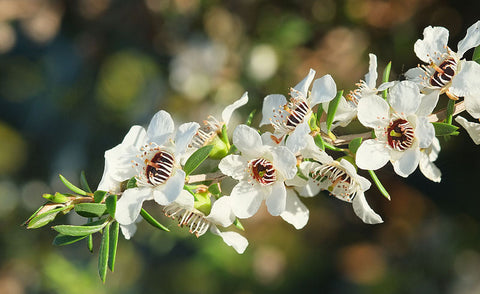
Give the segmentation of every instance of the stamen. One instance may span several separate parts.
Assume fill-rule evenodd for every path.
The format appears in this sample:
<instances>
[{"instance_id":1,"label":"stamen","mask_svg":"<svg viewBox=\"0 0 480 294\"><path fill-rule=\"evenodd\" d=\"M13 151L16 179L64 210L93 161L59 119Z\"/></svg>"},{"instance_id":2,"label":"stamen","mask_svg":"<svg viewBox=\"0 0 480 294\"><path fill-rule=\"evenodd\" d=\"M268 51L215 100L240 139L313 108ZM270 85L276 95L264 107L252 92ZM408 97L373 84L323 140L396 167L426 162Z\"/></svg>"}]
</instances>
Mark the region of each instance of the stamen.
<instances>
[{"instance_id":1,"label":"stamen","mask_svg":"<svg viewBox=\"0 0 480 294\"><path fill-rule=\"evenodd\" d=\"M276 180L276 171L273 166L271 162L263 158L259 158L249 162L249 168L252 178L262 185L267 186L273 184Z\"/></svg>"},{"instance_id":2,"label":"stamen","mask_svg":"<svg viewBox=\"0 0 480 294\"><path fill-rule=\"evenodd\" d=\"M324 190L328 190L331 194L340 199L347 202L352 202L352 201L356 194L358 189L358 185L350 174L336 161L320 166L315 169L309 173L309 177L315 182Z\"/></svg>"},{"instance_id":3,"label":"stamen","mask_svg":"<svg viewBox=\"0 0 480 294\"><path fill-rule=\"evenodd\" d=\"M414 133L414 129L407 120L403 119L397 119L391 122L387 130L387 135L388 145L392 148L398 151L404 151L412 146L415 138Z\"/></svg>"}]
</instances>

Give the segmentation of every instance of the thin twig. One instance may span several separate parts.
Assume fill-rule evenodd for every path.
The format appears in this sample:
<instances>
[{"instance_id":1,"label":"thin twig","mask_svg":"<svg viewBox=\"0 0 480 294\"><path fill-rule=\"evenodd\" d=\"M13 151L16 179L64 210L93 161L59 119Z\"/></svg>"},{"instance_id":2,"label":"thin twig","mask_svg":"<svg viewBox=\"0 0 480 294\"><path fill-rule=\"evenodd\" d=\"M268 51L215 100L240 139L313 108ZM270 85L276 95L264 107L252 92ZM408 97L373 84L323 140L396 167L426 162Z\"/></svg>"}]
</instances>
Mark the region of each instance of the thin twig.
<instances>
[{"instance_id":1,"label":"thin twig","mask_svg":"<svg viewBox=\"0 0 480 294\"><path fill-rule=\"evenodd\" d=\"M218 172L205 174L192 175L188 177L187 184L195 183L207 181L211 181L218 182L222 180L222 179L226 177L226 175L225 175L219 171Z\"/></svg>"},{"instance_id":2,"label":"thin twig","mask_svg":"<svg viewBox=\"0 0 480 294\"><path fill-rule=\"evenodd\" d=\"M428 116L429 120L429 122L437 122L442 121L447 117L446 110L446 109L443 110L438 112L430 115ZM466 110L464 101L462 101L460 102L455 104L454 109L453 116L454 116Z\"/></svg>"}]
</instances>

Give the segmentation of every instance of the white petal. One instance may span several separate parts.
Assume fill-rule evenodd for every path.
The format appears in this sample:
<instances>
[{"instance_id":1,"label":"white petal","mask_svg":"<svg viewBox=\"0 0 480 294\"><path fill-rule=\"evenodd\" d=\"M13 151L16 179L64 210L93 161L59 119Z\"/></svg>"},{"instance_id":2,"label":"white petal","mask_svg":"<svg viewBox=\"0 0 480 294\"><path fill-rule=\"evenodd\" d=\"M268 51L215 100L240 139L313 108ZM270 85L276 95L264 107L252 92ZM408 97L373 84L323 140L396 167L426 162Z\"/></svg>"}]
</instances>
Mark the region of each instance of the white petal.
<instances>
[{"instance_id":1,"label":"white petal","mask_svg":"<svg viewBox=\"0 0 480 294\"><path fill-rule=\"evenodd\" d=\"M331 127L331 130L335 129L338 126L344 127L348 125L357 114L357 109L355 105L354 107L354 104L347 102L347 101L343 95L340 99L334 118L333 123ZM321 105L323 105L324 109L328 109L328 104L330 103L325 103Z\"/></svg>"},{"instance_id":2,"label":"white petal","mask_svg":"<svg viewBox=\"0 0 480 294\"><path fill-rule=\"evenodd\" d=\"M150 123L147 129L147 136L149 140L155 142L159 145L163 145L166 140L170 134L174 133L174 124L170 114L165 111L161 110L155 114Z\"/></svg>"},{"instance_id":3,"label":"white petal","mask_svg":"<svg viewBox=\"0 0 480 294\"><path fill-rule=\"evenodd\" d=\"M233 143L242 154L249 156L254 156L259 153L259 151L263 146L262 140L260 134L254 129L245 125L238 125L234 131L233 136Z\"/></svg>"},{"instance_id":4,"label":"white petal","mask_svg":"<svg viewBox=\"0 0 480 294\"><path fill-rule=\"evenodd\" d=\"M418 58L427 63L434 61L439 54L446 53L447 51L446 47L448 42L449 32L446 28L442 27L434 27L428 26L423 30L424 40L417 40L414 46L414 50Z\"/></svg>"},{"instance_id":5,"label":"white petal","mask_svg":"<svg viewBox=\"0 0 480 294\"><path fill-rule=\"evenodd\" d=\"M460 116L455 117L455 121L461 125L468 133L476 145L480 145L480 124L467 121L466 119Z\"/></svg>"},{"instance_id":6,"label":"white petal","mask_svg":"<svg viewBox=\"0 0 480 294\"><path fill-rule=\"evenodd\" d=\"M235 216L232 211L231 204L231 200L230 196L223 196L214 202L210 214L206 218L216 224L218 224L224 227L227 227L233 223L235 219Z\"/></svg>"},{"instance_id":7,"label":"white petal","mask_svg":"<svg viewBox=\"0 0 480 294\"><path fill-rule=\"evenodd\" d=\"M167 205L176 200L179 195L183 189L185 181L185 172L182 170L176 170L175 174L170 177L165 183L154 188L153 191L154 200L161 205Z\"/></svg>"},{"instance_id":8,"label":"white petal","mask_svg":"<svg viewBox=\"0 0 480 294\"><path fill-rule=\"evenodd\" d=\"M225 124L228 125L229 122L232 114L235 110L246 104L248 101L248 92L245 92L240 99L229 105L223 110L222 115L222 119Z\"/></svg>"},{"instance_id":9,"label":"white petal","mask_svg":"<svg viewBox=\"0 0 480 294\"><path fill-rule=\"evenodd\" d=\"M120 228L122 233L125 238L125 239L129 240L135 233L137 229L137 225L134 223L127 225L121 225L120 223Z\"/></svg>"},{"instance_id":10,"label":"white petal","mask_svg":"<svg viewBox=\"0 0 480 294\"><path fill-rule=\"evenodd\" d=\"M465 107L468 113L474 118L479 119L480 117L480 93L477 94L469 95L464 96Z\"/></svg>"},{"instance_id":11,"label":"white petal","mask_svg":"<svg viewBox=\"0 0 480 294\"><path fill-rule=\"evenodd\" d=\"M476 47L480 44L480 21L478 21L472 25L467 30L466 36L458 43L458 50L457 54L459 55L459 58L463 57L463 54L470 49Z\"/></svg>"},{"instance_id":12,"label":"white petal","mask_svg":"<svg viewBox=\"0 0 480 294\"><path fill-rule=\"evenodd\" d=\"M146 140L146 136L147 134L144 128L140 126L136 125L135 125L133 126L132 126L127 134L124 138L122 142L122 145L129 146L133 146L137 148L139 148L145 144Z\"/></svg>"},{"instance_id":13,"label":"white petal","mask_svg":"<svg viewBox=\"0 0 480 294\"><path fill-rule=\"evenodd\" d=\"M229 155L227 156L221 160L218 166L222 173L233 178L237 180L242 180L245 178L246 174L246 169L248 166L248 162L244 160L241 156L237 155Z\"/></svg>"},{"instance_id":14,"label":"white petal","mask_svg":"<svg viewBox=\"0 0 480 294\"><path fill-rule=\"evenodd\" d=\"M392 162L395 172L399 175L403 177L408 177L417 167L419 163L420 159L420 151L416 148L410 148L403 152L403 155L398 159Z\"/></svg>"},{"instance_id":15,"label":"white petal","mask_svg":"<svg viewBox=\"0 0 480 294\"><path fill-rule=\"evenodd\" d=\"M422 151L420 160L419 165L420 170L424 175L426 177L432 181L436 182L440 182L441 180L441 172L438 168L433 162L429 160L428 155L423 152Z\"/></svg>"},{"instance_id":16,"label":"white petal","mask_svg":"<svg viewBox=\"0 0 480 294\"><path fill-rule=\"evenodd\" d=\"M389 89L389 93L388 100L391 106L396 112L401 113L408 114L412 114L416 112L421 102L420 91L418 87L414 82L408 81L404 81L397 83Z\"/></svg>"},{"instance_id":17,"label":"white petal","mask_svg":"<svg viewBox=\"0 0 480 294\"><path fill-rule=\"evenodd\" d=\"M389 161L390 157L388 150L385 144L373 139L371 139L363 142L358 149L356 155L356 164L359 168L367 170L376 170L382 167Z\"/></svg>"},{"instance_id":18,"label":"white petal","mask_svg":"<svg viewBox=\"0 0 480 294\"><path fill-rule=\"evenodd\" d=\"M465 61L462 66L461 70L453 77L452 84L449 91L458 97L462 97L475 94L480 93L480 83L478 82L480 79L480 66L477 62L471 61Z\"/></svg>"},{"instance_id":19,"label":"white petal","mask_svg":"<svg viewBox=\"0 0 480 294\"><path fill-rule=\"evenodd\" d=\"M436 106L439 98L439 92L438 90L434 90L427 94L422 96L420 105L417 110L416 114L419 116L427 116L431 114Z\"/></svg>"},{"instance_id":20,"label":"white petal","mask_svg":"<svg viewBox=\"0 0 480 294\"><path fill-rule=\"evenodd\" d=\"M279 171L284 178L285 179L290 179L295 176L297 171L296 166L297 161L295 155L287 148L283 146L279 146L277 147L271 147L271 151L273 158L274 167L278 173Z\"/></svg>"},{"instance_id":21,"label":"white petal","mask_svg":"<svg viewBox=\"0 0 480 294\"><path fill-rule=\"evenodd\" d=\"M194 204L195 200L193 195L189 192L185 190L182 190L177 198L174 202L178 205L186 209L188 209L190 210L194 208Z\"/></svg>"},{"instance_id":22,"label":"white petal","mask_svg":"<svg viewBox=\"0 0 480 294\"><path fill-rule=\"evenodd\" d=\"M305 120L295 128L295 129L288 137L285 144L288 149L294 153L298 152L306 147L307 143L306 137L308 137L310 132L310 127L308 124L308 120L306 117Z\"/></svg>"},{"instance_id":23,"label":"white petal","mask_svg":"<svg viewBox=\"0 0 480 294\"><path fill-rule=\"evenodd\" d=\"M210 229L212 233L220 236L226 244L234 248L237 252L237 253L242 254L246 249L248 245L248 241L246 238L235 232L223 232L219 231L217 227L213 226Z\"/></svg>"},{"instance_id":24,"label":"white petal","mask_svg":"<svg viewBox=\"0 0 480 294\"><path fill-rule=\"evenodd\" d=\"M266 96L263 102L262 113L262 119L260 123L260 126L271 124L271 120L273 119L275 114L287 103L285 96L278 94L273 94Z\"/></svg>"},{"instance_id":25,"label":"white petal","mask_svg":"<svg viewBox=\"0 0 480 294\"><path fill-rule=\"evenodd\" d=\"M419 66L410 69L405 73L406 79L416 83L419 85L421 85L426 77L426 74L424 70Z\"/></svg>"},{"instance_id":26,"label":"white petal","mask_svg":"<svg viewBox=\"0 0 480 294\"><path fill-rule=\"evenodd\" d=\"M266 205L268 210L271 215L276 216L280 215L285 209L286 203L286 190L285 186L283 182L278 182L278 181L272 185L271 194L267 196L266 201Z\"/></svg>"},{"instance_id":27,"label":"white petal","mask_svg":"<svg viewBox=\"0 0 480 294\"><path fill-rule=\"evenodd\" d=\"M374 128L378 127L382 127L388 125L389 113L389 105L385 100L378 96L374 95L375 96L368 96L361 99L358 104L357 111L357 115L359 120L364 126Z\"/></svg>"},{"instance_id":28,"label":"white petal","mask_svg":"<svg viewBox=\"0 0 480 294\"><path fill-rule=\"evenodd\" d=\"M419 143L419 147L422 148L426 148L430 146L435 136L435 131L432 123L429 122L427 117L423 116L417 118L417 125L415 131L415 136L417 139Z\"/></svg>"},{"instance_id":29,"label":"white petal","mask_svg":"<svg viewBox=\"0 0 480 294\"><path fill-rule=\"evenodd\" d=\"M259 189L258 185L253 185L245 181L242 181L236 185L233 189L231 193L231 201L232 209L235 215L239 218L248 218L254 215L258 210L263 200L266 196L261 189Z\"/></svg>"},{"instance_id":30,"label":"white petal","mask_svg":"<svg viewBox=\"0 0 480 294\"><path fill-rule=\"evenodd\" d=\"M141 208L144 201L152 199L152 192L151 188L147 187L137 188L127 189L123 194L121 198L117 201L115 217L118 222L122 225L128 225L134 223L140 213Z\"/></svg>"},{"instance_id":31,"label":"white petal","mask_svg":"<svg viewBox=\"0 0 480 294\"><path fill-rule=\"evenodd\" d=\"M185 152L193 137L196 133L200 127L198 123L194 122L189 122L191 123L185 123L179 126L175 136L175 157L179 157Z\"/></svg>"},{"instance_id":32,"label":"white petal","mask_svg":"<svg viewBox=\"0 0 480 294\"><path fill-rule=\"evenodd\" d=\"M279 142L273 140L272 138L273 134L270 132L265 132L261 134L262 141L263 145L275 147L275 146L284 145L281 143L284 143L284 140L282 140Z\"/></svg>"},{"instance_id":33,"label":"white petal","mask_svg":"<svg viewBox=\"0 0 480 294\"><path fill-rule=\"evenodd\" d=\"M389 81L391 82L386 82L381 84L377 89L378 92L384 91L384 90L388 89L394 85L395 85L395 81Z\"/></svg>"},{"instance_id":34,"label":"white petal","mask_svg":"<svg viewBox=\"0 0 480 294\"><path fill-rule=\"evenodd\" d=\"M320 103L327 102L331 101L336 96L337 92L337 88L335 83L332 77L328 74L320 78L315 80L312 87L310 108Z\"/></svg>"},{"instance_id":35,"label":"white petal","mask_svg":"<svg viewBox=\"0 0 480 294\"><path fill-rule=\"evenodd\" d=\"M287 195L286 202L285 211L279 215L287 222L293 225L296 229L300 229L304 227L307 223L309 218L309 211L307 207L301 202L299 198L296 194L292 189L287 189Z\"/></svg>"},{"instance_id":36,"label":"white petal","mask_svg":"<svg viewBox=\"0 0 480 294\"><path fill-rule=\"evenodd\" d=\"M353 209L356 215L364 222L368 224L374 224L383 223L383 221L381 217L376 213L373 210L369 205L366 200L365 196L363 192L359 192L361 193L357 193L356 197L354 198L352 203Z\"/></svg>"},{"instance_id":37,"label":"white petal","mask_svg":"<svg viewBox=\"0 0 480 294\"><path fill-rule=\"evenodd\" d=\"M293 88L298 91L306 98L308 93L308 90L312 81L314 78L316 72L312 69L310 69L309 74L300 82ZM292 92L292 96L295 96L294 92L293 94Z\"/></svg>"},{"instance_id":38,"label":"white petal","mask_svg":"<svg viewBox=\"0 0 480 294\"><path fill-rule=\"evenodd\" d=\"M365 81L368 86L370 89L374 89L376 86L376 82L378 77L377 70L377 58L375 54L370 53L369 56L369 71L365 76Z\"/></svg>"}]
</instances>

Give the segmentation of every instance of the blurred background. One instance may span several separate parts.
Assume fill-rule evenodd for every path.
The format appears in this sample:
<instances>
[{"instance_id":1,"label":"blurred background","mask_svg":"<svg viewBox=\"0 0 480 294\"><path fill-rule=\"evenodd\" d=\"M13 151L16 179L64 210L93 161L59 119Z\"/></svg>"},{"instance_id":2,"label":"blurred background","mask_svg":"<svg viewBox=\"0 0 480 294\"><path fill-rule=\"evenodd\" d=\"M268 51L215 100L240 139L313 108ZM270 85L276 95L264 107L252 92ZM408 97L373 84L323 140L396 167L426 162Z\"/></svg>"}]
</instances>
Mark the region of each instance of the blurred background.
<instances>
[{"instance_id":1,"label":"blurred background","mask_svg":"<svg viewBox=\"0 0 480 294\"><path fill-rule=\"evenodd\" d=\"M120 240L115 273L108 273L106 285L102 284L97 273L97 251L91 255L84 242L65 247L53 247L51 243L56 233L47 227L28 231L20 225L43 203L42 193L67 192L58 179L59 172L76 184L81 170L85 171L92 186L97 186L103 171L103 151L118 144L132 124L146 125L159 108L170 112L177 123L202 120L209 114L216 114L248 90L251 101L236 114L237 121L243 121L252 109L260 109L264 96L273 93L285 94L313 68L319 76L330 73L340 89L351 90L367 71L369 52L377 53L380 73L389 61L393 61L392 78L400 78L405 71L419 64L412 47L427 25L442 25L450 30L450 46L454 50L469 26L478 20L477 1L403 0L320 0L291 1L231 0L75 0L0 0L0 292L11 294L34 293L272 293L456 293L480 293L480 198L478 194L479 148L463 133L449 141L441 140L442 150L436 163L443 172L442 182L438 184L427 181L418 170L407 179L395 176L390 164L377 173L392 196L390 203L373 187L366 193L369 203L385 220L384 225L366 226L353 214L351 206L326 195L304 200L310 210L310 222L300 231L262 209L252 220L243 221L250 244L244 255L239 255L216 236L207 234L198 239L177 227L173 221L162 219L174 232L164 233L142 223L131 241ZM56 223L75 222L71 217L62 217ZM152 214L162 215L152 207ZM96 250L100 240L94 239Z\"/></svg>"}]
</instances>

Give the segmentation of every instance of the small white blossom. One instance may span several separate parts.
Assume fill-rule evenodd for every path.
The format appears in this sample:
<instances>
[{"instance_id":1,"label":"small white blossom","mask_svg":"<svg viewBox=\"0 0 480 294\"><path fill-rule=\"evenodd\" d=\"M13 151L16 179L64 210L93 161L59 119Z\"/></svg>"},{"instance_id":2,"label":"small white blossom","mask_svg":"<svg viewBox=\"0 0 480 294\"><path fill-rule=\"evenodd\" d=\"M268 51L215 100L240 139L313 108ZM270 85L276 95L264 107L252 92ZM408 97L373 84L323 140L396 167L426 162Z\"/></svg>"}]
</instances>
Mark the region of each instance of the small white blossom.
<instances>
[{"instance_id":1,"label":"small white blossom","mask_svg":"<svg viewBox=\"0 0 480 294\"><path fill-rule=\"evenodd\" d=\"M468 121L464 118L460 116L455 117L455 121L461 125L467 132L470 136L474 142L475 144L479 145L480 143L480 124L478 123L470 122Z\"/></svg>"}]
</instances>

